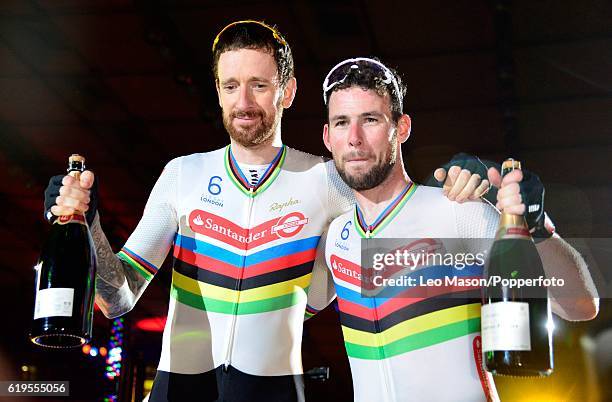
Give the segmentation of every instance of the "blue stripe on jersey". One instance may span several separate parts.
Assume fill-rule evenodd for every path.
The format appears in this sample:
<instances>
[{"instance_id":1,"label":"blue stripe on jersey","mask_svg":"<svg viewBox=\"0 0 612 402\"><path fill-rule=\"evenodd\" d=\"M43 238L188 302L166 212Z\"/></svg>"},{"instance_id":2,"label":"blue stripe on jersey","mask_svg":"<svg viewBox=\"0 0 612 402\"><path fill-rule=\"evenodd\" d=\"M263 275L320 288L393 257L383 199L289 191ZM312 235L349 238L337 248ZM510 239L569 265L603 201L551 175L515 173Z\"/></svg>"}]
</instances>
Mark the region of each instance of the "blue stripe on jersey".
<instances>
[{"instance_id":1,"label":"blue stripe on jersey","mask_svg":"<svg viewBox=\"0 0 612 402\"><path fill-rule=\"evenodd\" d=\"M242 267L244 262L244 267L247 268L252 265L258 264L273 259L309 250L316 248L321 236L315 236L271 247L246 256L241 255L203 241L177 234L175 241L177 245L187 250L214 258L221 261L238 267Z\"/></svg>"},{"instance_id":2,"label":"blue stripe on jersey","mask_svg":"<svg viewBox=\"0 0 612 402\"><path fill-rule=\"evenodd\" d=\"M420 281L419 277L422 277L424 282L429 279L444 279L445 276L452 277L479 277L482 275L483 265L466 265L463 269L459 270L451 266L431 266L419 271L415 271L403 276L410 278L415 278L417 286L387 286L382 293L387 297L368 297L364 296L360 293L345 287L335 281L335 285L337 296L350 302L364 306L368 308L373 308L376 306L381 306L395 295L405 291L410 288L418 288Z\"/></svg>"},{"instance_id":3,"label":"blue stripe on jersey","mask_svg":"<svg viewBox=\"0 0 612 402\"><path fill-rule=\"evenodd\" d=\"M336 293L338 298L343 299L362 306L372 309L386 301L388 299L376 298L377 303L376 304L374 298L370 297L364 297L360 293L344 287L336 282L335 287Z\"/></svg>"}]
</instances>

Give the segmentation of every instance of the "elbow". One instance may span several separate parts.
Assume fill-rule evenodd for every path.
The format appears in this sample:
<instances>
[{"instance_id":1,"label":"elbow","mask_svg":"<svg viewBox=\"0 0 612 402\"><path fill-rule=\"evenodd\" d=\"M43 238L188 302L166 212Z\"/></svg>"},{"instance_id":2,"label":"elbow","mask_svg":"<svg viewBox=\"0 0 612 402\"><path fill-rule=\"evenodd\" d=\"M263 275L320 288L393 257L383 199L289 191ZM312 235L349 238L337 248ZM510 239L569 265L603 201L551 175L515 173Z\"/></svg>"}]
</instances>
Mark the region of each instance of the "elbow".
<instances>
[{"instance_id":1,"label":"elbow","mask_svg":"<svg viewBox=\"0 0 612 402\"><path fill-rule=\"evenodd\" d=\"M102 298L96 295L95 300L96 304L100 309L100 310L107 319L113 319L123 315L130 311L131 307L126 306L119 308L108 303Z\"/></svg>"},{"instance_id":2,"label":"elbow","mask_svg":"<svg viewBox=\"0 0 612 402\"><path fill-rule=\"evenodd\" d=\"M119 317L125 314L130 311L130 309L124 310L105 310L101 308L101 310L104 315L107 319L114 319Z\"/></svg>"},{"instance_id":3,"label":"elbow","mask_svg":"<svg viewBox=\"0 0 612 402\"><path fill-rule=\"evenodd\" d=\"M599 298L587 298L585 299L574 300L571 304L562 306L558 305L556 306L555 313L567 321L588 321L594 319L597 315L599 311Z\"/></svg>"},{"instance_id":4,"label":"elbow","mask_svg":"<svg viewBox=\"0 0 612 402\"><path fill-rule=\"evenodd\" d=\"M580 306L581 313L581 317L580 321L586 321L594 319L598 315L599 309L599 298L591 298L584 301L584 303L576 303L582 306Z\"/></svg>"},{"instance_id":5,"label":"elbow","mask_svg":"<svg viewBox=\"0 0 612 402\"><path fill-rule=\"evenodd\" d=\"M126 313L125 312L117 311L115 312L110 312L104 313L105 317L109 319L114 319L119 317Z\"/></svg>"},{"instance_id":6,"label":"elbow","mask_svg":"<svg viewBox=\"0 0 612 402\"><path fill-rule=\"evenodd\" d=\"M576 301L575 306L577 316L573 321L586 321L594 319L598 315L599 309L599 297L587 297Z\"/></svg>"}]
</instances>

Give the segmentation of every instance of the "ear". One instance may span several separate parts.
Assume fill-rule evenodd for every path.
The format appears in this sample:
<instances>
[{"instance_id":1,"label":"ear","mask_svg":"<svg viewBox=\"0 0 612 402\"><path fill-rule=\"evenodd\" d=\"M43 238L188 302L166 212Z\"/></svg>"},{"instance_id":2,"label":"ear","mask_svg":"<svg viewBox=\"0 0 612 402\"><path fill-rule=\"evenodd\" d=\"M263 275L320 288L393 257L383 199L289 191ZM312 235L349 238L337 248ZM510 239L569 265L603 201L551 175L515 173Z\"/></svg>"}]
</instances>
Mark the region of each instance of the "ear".
<instances>
[{"instance_id":1,"label":"ear","mask_svg":"<svg viewBox=\"0 0 612 402\"><path fill-rule=\"evenodd\" d=\"M400 118L397 125L398 135L398 139L400 143L404 143L409 137L411 133L411 121L410 117L406 114L403 114Z\"/></svg>"},{"instance_id":2,"label":"ear","mask_svg":"<svg viewBox=\"0 0 612 402\"><path fill-rule=\"evenodd\" d=\"M283 94L283 98L281 104L285 109L291 106L296 94L297 88L297 81L295 77L291 77L285 86Z\"/></svg>"},{"instance_id":3,"label":"ear","mask_svg":"<svg viewBox=\"0 0 612 402\"><path fill-rule=\"evenodd\" d=\"M323 141L326 147L330 153L332 152L331 147L331 145L329 139L329 127L327 123L325 123L323 129Z\"/></svg>"}]
</instances>

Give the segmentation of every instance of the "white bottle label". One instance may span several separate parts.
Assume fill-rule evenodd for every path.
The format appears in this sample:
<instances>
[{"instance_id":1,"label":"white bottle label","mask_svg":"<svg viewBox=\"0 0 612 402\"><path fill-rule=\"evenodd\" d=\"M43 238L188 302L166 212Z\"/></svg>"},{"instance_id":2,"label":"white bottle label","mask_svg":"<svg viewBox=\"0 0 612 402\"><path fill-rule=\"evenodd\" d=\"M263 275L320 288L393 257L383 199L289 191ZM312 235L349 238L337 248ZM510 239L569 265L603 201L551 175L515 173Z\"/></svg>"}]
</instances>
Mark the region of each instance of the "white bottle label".
<instances>
[{"instance_id":1,"label":"white bottle label","mask_svg":"<svg viewBox=\"0 0 612 402\"><path fill-rule=\"evenodd\" d=\"M482 347L483 352L494 351L531 351L530 337L529 304L525 302L497 302L483 305L481 309L481 325Z\"/></svg>"},{"instance_id":2,"label":"white bottle label","mask_svg":"<svg viewBox=\"0 0 612 402\"><path fill-rule=\"evenodd\" d=\"M50 288L39 290L36 295L34 319L58 316L70 317L72 315L74 300L74 288Z\"/></svg>"}]
</instances>

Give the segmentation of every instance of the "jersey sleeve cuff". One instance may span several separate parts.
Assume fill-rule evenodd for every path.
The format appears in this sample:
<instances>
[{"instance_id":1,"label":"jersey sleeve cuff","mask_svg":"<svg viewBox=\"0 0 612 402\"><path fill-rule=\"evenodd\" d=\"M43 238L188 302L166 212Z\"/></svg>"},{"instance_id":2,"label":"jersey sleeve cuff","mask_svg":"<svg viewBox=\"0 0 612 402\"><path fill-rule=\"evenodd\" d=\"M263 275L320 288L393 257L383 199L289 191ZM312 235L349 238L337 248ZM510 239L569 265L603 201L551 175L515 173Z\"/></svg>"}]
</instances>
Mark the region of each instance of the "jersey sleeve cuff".
<instances>
[{"instance_id":1,"label":"jersey sleeve cuff","mask_svg":"<svg viewBox=\"0 0 612 402\"><path fill-rule=\"evenodd\" d=\"M125 247L118 252L117 256L128 264L133 268L143 277L149 282L157 272L158 268L154 265L150 263L146 260L130 250Z\"/></svg>"}]
</instances>

